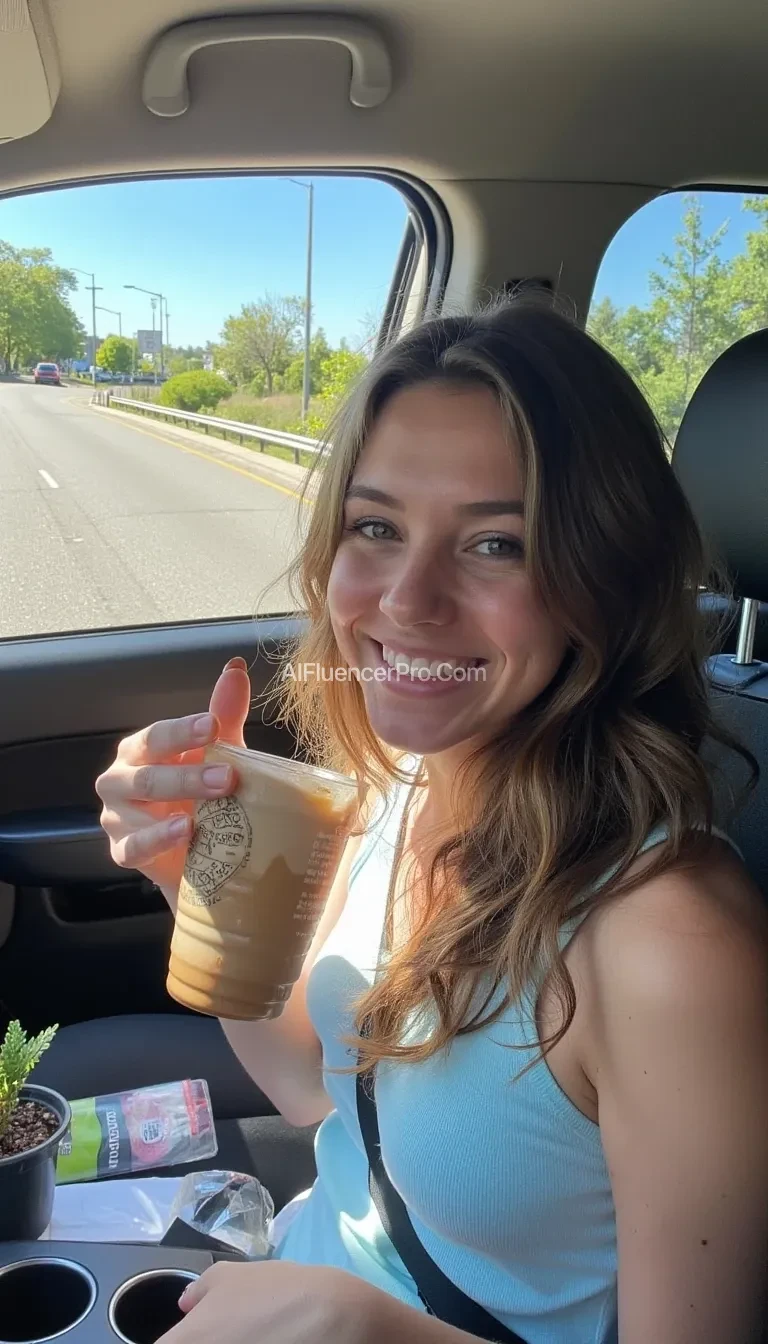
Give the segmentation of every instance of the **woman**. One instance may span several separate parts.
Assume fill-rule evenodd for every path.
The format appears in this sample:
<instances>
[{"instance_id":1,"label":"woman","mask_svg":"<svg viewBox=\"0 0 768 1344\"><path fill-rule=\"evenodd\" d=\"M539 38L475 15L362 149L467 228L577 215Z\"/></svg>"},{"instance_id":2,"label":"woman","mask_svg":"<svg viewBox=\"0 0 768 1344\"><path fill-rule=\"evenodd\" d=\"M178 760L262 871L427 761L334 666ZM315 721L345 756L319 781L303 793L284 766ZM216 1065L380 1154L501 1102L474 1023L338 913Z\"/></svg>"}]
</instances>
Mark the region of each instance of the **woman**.
<instances>
[{"instance_id":1,"label":"woman","mask_svg":"<svg viewBox=\"0 0 768 1344\"><path fill-rule=\"evenodd\" d=\"M703 678L696 594L709 575L702 544L653 417L631 380L606 352L556 312L518 301L474 317L438 319L413 332L375 361L336 425L296 572L310 628L282 681L286 713L325 763L354 772L370 787L360 834L350 841L321 926L285 1014L274 1023L222 1025L241 1061L290 1122L318 1122L316 1186L276 1219L277 1260L213 1270L185 1295L186 1318L168 1339L292 1344L300 1340L457 1344L471 1336L426 1314L372 1207L355 1103L355 1069L373 1070L383 1156L423 1245L449 1279L528 1344L750 1344L759 1337L768 1224L768 934L761 900L729 843L711 828L712 790L697 750L712 727ZM250 695L244 663L234 659L216 686L209 716L158 724L126 741L98 786L115 861L147 873L174 904L195 800L231 791L233 776L201 772L199 748L217 736L240 743ZM303 678L298 664L320 665L328 676Z\"/></svg>"}]
</instances>

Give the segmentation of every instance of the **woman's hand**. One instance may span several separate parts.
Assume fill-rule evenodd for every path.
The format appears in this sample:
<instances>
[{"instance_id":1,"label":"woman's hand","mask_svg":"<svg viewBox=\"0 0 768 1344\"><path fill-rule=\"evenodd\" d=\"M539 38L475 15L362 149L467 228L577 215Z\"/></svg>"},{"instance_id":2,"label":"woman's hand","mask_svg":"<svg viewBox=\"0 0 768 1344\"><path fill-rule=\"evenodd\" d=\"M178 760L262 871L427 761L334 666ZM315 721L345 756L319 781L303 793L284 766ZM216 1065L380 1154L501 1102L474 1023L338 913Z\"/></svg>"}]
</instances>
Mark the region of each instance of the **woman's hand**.
<instances>
[{"instance_id":1,"label":"woman's hand","mask_svg":"<svg viewBox=\"0 0 768 1344\"><path fill-rule=\"evenodd\" d=\"M110 839L112 859L120 866L139 870L160 887L173 908L176 899L192 827L192 818L197 800L226 796L237 783L232 769L219 766L204 769L201 764L205 748L216 739L244 747L243 731L251 700L251 688L245 661L238 657L226 665L214 688L208 713L158 722L121 741L114 763L96 781L96 791L104 804L100 822Z\"/></svg>"},{"instance_id":2,"label":"woman's hand","mask_svg":"<svg viewBox=\"0 0 768 1344\"><path fill-rule=\"evenodd\" d=\"M187 1318L164 1336L160 1344L252 1344L307 1344L363 1344L368 1339L369 1305L382 1295L378 1290L340 1270L275 1261L246 1264L218 1263L187 1288L179 1303Z\"/></svg>"}]
</instances>

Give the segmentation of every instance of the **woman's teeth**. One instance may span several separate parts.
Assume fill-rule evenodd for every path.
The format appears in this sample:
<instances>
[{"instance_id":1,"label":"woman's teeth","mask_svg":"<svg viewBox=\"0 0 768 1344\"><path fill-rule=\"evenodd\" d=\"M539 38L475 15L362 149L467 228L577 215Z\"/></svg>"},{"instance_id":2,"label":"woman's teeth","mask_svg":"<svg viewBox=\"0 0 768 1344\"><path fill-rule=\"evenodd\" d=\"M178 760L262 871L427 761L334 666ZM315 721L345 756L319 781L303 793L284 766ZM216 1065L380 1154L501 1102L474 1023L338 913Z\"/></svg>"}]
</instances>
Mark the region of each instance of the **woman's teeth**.
<instances>
[{"instance_id":1,"label":"woman's teeth","mask_svg":"<svg viewBox=\"0 0 768 1344\"><path fill-rule=\"evenodd\" d=\"M383 658L388 665L401 674L424 677L447 677L458 670L478 666L482 660L478 659L443 658L431 660L424 657L414 657L382 645Z\"/></svg>"}]
</instances>

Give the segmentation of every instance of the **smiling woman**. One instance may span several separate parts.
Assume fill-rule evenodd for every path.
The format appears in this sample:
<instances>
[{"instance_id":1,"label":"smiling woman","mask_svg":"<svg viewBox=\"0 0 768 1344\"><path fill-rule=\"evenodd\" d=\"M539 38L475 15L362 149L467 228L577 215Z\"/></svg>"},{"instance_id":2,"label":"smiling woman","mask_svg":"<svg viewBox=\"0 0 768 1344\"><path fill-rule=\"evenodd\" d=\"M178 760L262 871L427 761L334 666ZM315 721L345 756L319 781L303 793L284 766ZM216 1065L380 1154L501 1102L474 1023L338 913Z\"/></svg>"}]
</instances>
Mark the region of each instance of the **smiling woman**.
<instances>
[{"instance_id":1,"label":"smiling woman","mask_svg":"<svg viewBox=\"0 0 768 1344\"><path fill-rule=\"evenodd\" d=\"M316 760L358 776L367 796L311 950L281 1019L222 1025L244 1066L294 1124L318 1121L316 1185L280 1211L273 1232L276 1262L237 1276L238 1320L256 1331L311 1305L313 1338L379 1344L397 1337L444 1344L479 1336L456 1319L456 1291L485 1314L482 1338L537 1344L753 1343L760 1309L768 1222L767 1080L768 918L740 860L712 823L713 784L699 750L706 735L731 745L712 720L702 669L705 647L697 596L710 571L704 545L650 409L618 361L550 304L521 300L423 324L376 357L332 426L302 548L290 574L309 625L275 677L283 712ZM175 746L141 755L145 734L128 740L99 785L114 853L156 875L159 858L183 864L170 818L188 828L190 802L178 803L179 757L190 727L179 720L169 730ZM239 740L251 693L244 666L228 666L210 704L225 737ZM179 1339L200 1339L230 1298L222 1275L193 1295ZM454 1287L429 1320L418 1270L400 1236L409 1222L419 1248ZM384 1174L400 1199L400 1228L388 1227L371 1195L371 1095ZM192 797L211 797L193 755L180 770ZM145 798L163 799L164 819L141 811ZM162 887L173 904L177 880Z\"/></svg>"}]
</instances>

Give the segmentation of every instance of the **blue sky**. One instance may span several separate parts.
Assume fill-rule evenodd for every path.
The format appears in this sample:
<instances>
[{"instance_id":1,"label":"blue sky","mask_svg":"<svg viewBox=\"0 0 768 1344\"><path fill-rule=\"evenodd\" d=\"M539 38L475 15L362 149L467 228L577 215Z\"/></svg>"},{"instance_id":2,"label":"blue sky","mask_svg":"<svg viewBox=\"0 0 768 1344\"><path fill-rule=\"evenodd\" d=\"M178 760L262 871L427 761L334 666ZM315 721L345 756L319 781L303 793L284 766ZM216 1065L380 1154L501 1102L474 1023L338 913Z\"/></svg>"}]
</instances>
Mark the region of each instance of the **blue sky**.
<instances>
[{"instance_id":1,"label":"blue sky","mask_svg":"<svg viewBox=\"0 0 768 1344\"><path fill-rule=\"evenodd\" d=\"M171 345L195 345L218 339L225 318L266 293L303 295L305 283L308 192L282 178L241 177L152 181L72 188L0 201L0 237L16 246L49 246L57 264L95 272L98 304L122 312L123 334L152 326L150 297L123 289L126 283L167 294ZM316 177L314 199L313 323L324 327L332 344L347 336L352 345L363 343L362 318L384 305L407 215L401 195L392 187L372 179ZM70 299L87 329L91 331L91 294L80 288ZM117 317L98 312L98 336L117 330ZM86 276L77 276L81 287L91 283Z\"/></svg>"},{"instance_id":2,"label":"blue sky","mask_svg":"<svg viewBox=\"0 0 768 1344\"><path fill-rule=\"evenodd\" d=\"M598 276L592 302L609 296L620 309L634 303L644 307L650 297L647 279L649 271L657 268L658 258L663 253L671 254L674 249L674 237L679 232L684 205L684 193L678 192L659 198L647 205L626 222L607 249ZM742 209L745 193L702 191L700 197L703 207L703 227L709 235L722 223L730 221L728 230L721 245L720 255L725 260L743 249L746 232L760 227L755 215Z\"/></svg>"},{"instance_id":3,"label":"blue sky","mask_svg":"<svg viewBox=\"0 0 768 1344\"><path fill-rule=\"evenodd\" d=\"M153 181L74 188L0 201L0 237L17 246L49 246L57 264L95 271L99 304L122 312L123 332L152 326L150 298L122 288L127 282L167 294L172 345L202 344L218 338L225 318L265 293L304 294L307 193L284 178L238 177ZM407 216L402 199L394 188L370 178L315 177L313 323L324 327L333 344L345 336L354 345L363 342L363 318L382 309ZM647 277L663 251L671 251L680 222L684 194L675 193L652 202L625 224L607 250L597 281L595 300L609 295L619 307L648 301ZM739 250L754 218L741 209L742 193L702 192L706 232L731 219L721 254L726 257ZM91 328L90 295L81 288L71 299L88 332ZM117 329L117 318L98 313L99 336Z\"/></svg>"}]
</instances>

